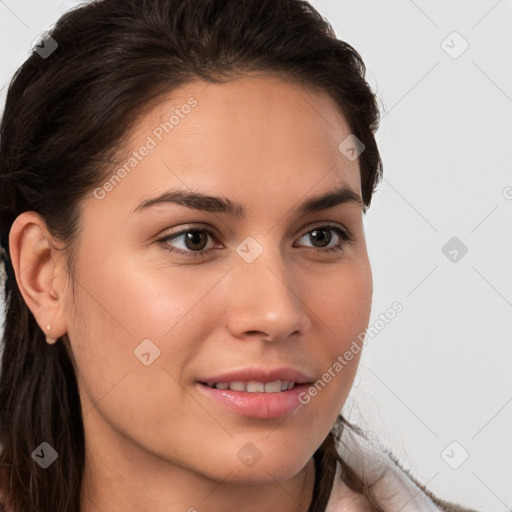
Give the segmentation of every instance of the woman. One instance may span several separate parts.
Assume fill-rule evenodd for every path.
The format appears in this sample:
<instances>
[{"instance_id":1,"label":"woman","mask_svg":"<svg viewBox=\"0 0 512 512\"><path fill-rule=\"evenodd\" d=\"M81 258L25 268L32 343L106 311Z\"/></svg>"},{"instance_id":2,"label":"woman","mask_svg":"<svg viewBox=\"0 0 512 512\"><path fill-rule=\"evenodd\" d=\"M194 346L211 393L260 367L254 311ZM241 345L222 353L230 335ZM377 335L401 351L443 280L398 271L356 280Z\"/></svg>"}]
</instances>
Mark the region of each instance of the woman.
<instances>
[{"instance_id":1,"label":"woman","mask_svg":"<svg viewBox=\"0 0 512 512\"><path fill-rule=\"evenodd\" d=\"M308 511L466 510L438 499L402 470L391 454L368 452L364 434L339 415L354 379L371 310L372 280L362 222L383 169L374 137L379 113L360 57L350 45L336 39L328 23L305 1L286 0L102 0L66 13L15 75L8 92L1 133L1 230L7 274L5 335L0 387L2 492L6 510L16 512L123 510L182 511L266 510Z\"/></svg>"}]
</instances>

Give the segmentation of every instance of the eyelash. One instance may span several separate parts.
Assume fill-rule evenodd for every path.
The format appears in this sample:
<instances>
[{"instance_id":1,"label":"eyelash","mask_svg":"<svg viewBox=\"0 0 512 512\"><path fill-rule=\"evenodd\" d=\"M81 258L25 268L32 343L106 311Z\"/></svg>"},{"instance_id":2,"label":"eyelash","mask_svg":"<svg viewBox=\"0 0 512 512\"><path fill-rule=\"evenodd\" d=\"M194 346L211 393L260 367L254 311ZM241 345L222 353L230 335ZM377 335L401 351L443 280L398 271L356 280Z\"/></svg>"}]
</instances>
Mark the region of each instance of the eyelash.
<instances>
[{"instance_id":1,"label":"eyelash","mask_svg":"<svg viewBox=\"0 0 512 512\"><path fill-rule=\"evenodd\" d=\"M167 243L170 240L174 240L187 233L192 232L202 232L206 233L215 240L215 235L212 231L205 228L190 228L167 236L157 241L157 242L161 244L166 251L187 257L195 258L208 256L213 249L197 251L185 251L174 248ZM343 241L336 246L324 249L318 248L311 248L317 252L329 253L342 251L345 243L353 241L354 239L348 230L340 228L339 226L324 224L310 229L299 237L302 238L310 233L314 231L327 229L335 232Z\"/></svg>"}]
</instances>

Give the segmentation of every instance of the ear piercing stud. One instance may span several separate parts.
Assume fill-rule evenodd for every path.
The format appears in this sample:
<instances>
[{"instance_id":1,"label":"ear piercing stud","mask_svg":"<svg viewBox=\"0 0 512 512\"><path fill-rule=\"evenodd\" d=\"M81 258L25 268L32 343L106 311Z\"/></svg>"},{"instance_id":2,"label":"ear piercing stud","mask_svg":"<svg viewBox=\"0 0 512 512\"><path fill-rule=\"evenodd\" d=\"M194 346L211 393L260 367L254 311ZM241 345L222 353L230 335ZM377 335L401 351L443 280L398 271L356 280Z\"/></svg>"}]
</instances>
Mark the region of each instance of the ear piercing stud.
<instances>
[{"instance_id":1,"label":"ear piercing stud","mask_svg":"<svg viewBox=\"0 0 512 512\"><path fill-rule=\"evenodd\" d=\"M46 337L46 341L50 344L51 344L55 343L56 339L57 338L53 338L47 335ZM49 323L46 327L46 328L48 332L51 328L51 323Z\"/></svg>"}]
</instances>

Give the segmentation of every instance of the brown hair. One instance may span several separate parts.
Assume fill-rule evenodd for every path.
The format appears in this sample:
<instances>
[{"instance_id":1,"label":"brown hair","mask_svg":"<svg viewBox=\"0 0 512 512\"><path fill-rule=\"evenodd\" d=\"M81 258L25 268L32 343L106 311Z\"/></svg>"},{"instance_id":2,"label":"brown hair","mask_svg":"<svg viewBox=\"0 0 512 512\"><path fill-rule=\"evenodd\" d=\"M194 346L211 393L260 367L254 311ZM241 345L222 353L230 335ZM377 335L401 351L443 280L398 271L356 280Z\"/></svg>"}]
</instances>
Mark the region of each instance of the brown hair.
<instances>
[{"instance_id":1,"label":"brown hair","mask_svg":"<svg viewBox=\"0 0 512 512\"><path fill-rule=\"evenodd\" d=\"M375 96L365 79L366 68L359 54L349 44L337 39L329 23L305 0L102 0L88 3L62 15L49 35L59 44L49 56L34 51L16 73L9 87L1 127L0 154L0 232L7 275L5 294L6 311L0 381L0 467L4 469L3 494L11 512L74 512L78 511L85 452L83 424L75 369L66 335L50 346L22 297L9 258L8 233L18 214L30 210L39 212L55 239L63 242L68 258L68 272L73 276L73 252L80 221L77 203L108 177L110 165L134 123L150 105L182 85L197 79L220 83L249 71L274 72L294 83L329 93L341 111L355 136L366 146L359 158L362 197L366 212L383 170L374 135L380 119ZM358 431L340 415L332 430L314 455L317 477L310 511L324 511L331 491L337 460L342 466L341 476L350 488L366 496L377 512L381 511L364 481L342 460L336 448L340 433L345 426ZM31 453L44 440L58 452L58 460L45 471L32 461Z\"/></svg>"}]
</instances>

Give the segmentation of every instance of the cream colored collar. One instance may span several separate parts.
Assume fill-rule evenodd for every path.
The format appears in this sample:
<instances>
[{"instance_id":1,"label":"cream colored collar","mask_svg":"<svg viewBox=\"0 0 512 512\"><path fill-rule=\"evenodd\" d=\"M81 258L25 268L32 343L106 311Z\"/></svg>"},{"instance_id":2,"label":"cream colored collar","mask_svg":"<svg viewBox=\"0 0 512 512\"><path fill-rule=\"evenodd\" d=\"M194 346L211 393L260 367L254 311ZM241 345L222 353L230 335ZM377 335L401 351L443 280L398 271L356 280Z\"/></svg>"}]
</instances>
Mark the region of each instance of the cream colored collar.
<instances>
[{"instance_id":1,"label":"cream colored collar","mask_svg":"<svg viewBox=\"0 0 512 512\"><path fill-rule=\"evenodd\" d=\"M376 447L366 441L360 441L351 433L345 433L346 426L338 450L344 461L350 464L362 480L374 485L373 490L376 499L385 512L438 512L443 511L409 478L410 477L395 464L386 451ZM345 509L342 500L343 489L347 486L341 481L340 476L341 467L338 462L332 492L325 512L341 512ZM383 478L375 484L376 478L384 472Z\"/></svg>"}]
</instances>

